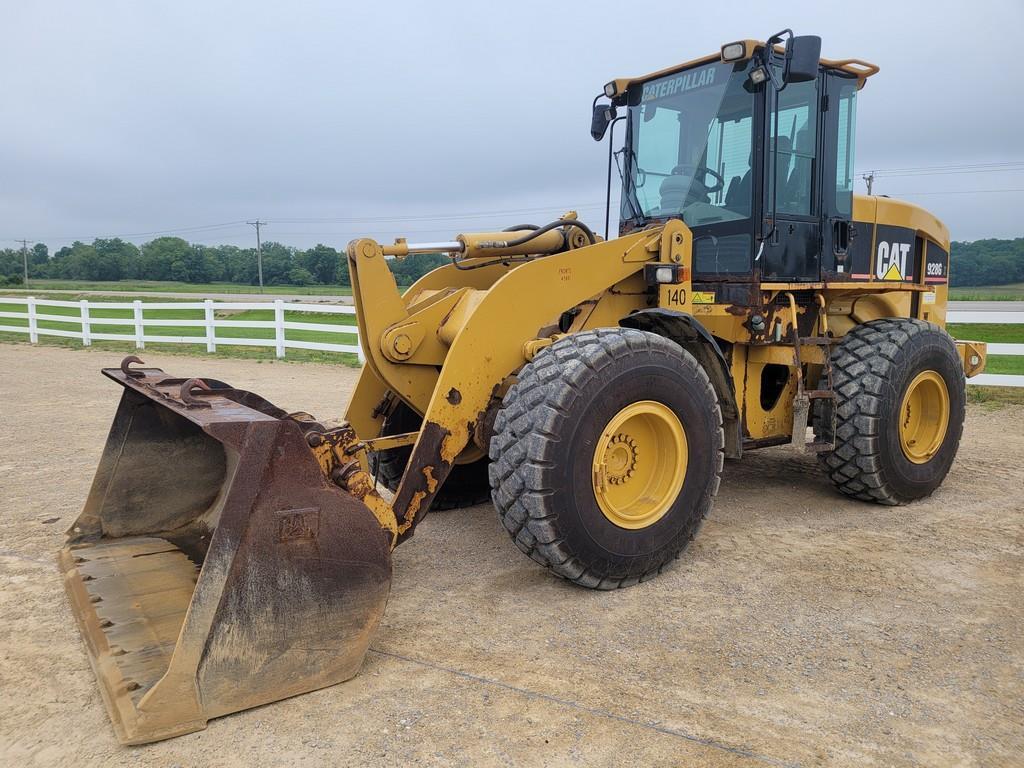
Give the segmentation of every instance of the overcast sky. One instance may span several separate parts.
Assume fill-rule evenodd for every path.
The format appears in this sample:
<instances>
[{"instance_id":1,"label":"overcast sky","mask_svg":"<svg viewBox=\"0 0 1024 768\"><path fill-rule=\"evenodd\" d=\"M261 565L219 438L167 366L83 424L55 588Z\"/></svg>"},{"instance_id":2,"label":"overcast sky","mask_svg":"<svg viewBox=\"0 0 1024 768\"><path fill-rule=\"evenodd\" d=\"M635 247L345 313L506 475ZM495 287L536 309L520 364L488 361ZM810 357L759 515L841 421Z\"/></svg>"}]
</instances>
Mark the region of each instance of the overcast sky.
<instances>
[{"instance_id":1,"label":"overcast sky","mask_svg":"<svg viewBox=\"0 0 1024 768\"><path fill-rule=\"evenodd\" d=\"M591 98L613 77L638 75L712 52L729 40L765 37L783 27L823 37L823 57L868 59L882 68L859 95L857 169L901 169L1023 160L1024 88L1015 37L1024 23L1022 1L791 3L740 2L428 2L136 2L22 2L2 0L4 111L0 132L0 238L43 240L53 249L77 239L121 235L142 243L156 231L222 225L178 233L195 242L253 244L252 219L269 220L264 237L300 247L322 242L340 247L356 235L438 241L460 231L549 219L572 207L596 226L603 218L606 147L588 138ZM920 202L945 220L954 239L1023 236L1024 170L878 178L875 191Z\"/></svg>"}]
</instances>

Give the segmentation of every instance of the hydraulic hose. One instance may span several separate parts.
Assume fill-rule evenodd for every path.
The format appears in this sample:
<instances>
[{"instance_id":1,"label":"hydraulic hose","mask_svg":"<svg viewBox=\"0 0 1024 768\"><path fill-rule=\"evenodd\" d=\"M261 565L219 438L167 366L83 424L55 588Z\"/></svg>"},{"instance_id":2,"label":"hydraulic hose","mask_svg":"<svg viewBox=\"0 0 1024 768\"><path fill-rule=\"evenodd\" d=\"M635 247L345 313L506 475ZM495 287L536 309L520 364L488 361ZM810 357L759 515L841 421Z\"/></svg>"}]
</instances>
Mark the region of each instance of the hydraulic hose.
<instances>
[{"instance_id":1,"label":"hydraulic hose","mask_svg":"<svg viewBox=\"0 0 1024 768\"><path fill-rule=\"evenodd\" d=\"M513 247L522 245L549 231L562 226L574 226L582 230L587 237L590 245L596 244L596 238L590 227L575 219L559 219L531 231L527 234L513 240L507 241L503 244L503 247Z\"/></svg>"}]
</instances>

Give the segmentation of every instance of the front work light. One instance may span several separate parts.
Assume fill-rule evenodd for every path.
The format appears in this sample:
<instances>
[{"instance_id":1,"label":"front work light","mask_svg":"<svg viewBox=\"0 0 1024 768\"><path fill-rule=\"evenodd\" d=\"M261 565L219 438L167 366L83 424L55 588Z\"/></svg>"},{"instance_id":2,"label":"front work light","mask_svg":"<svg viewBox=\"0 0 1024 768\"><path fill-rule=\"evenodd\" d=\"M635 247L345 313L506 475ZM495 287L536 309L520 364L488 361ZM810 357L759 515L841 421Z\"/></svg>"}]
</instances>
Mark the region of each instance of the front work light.
<instances>
[{"instance_id":1,"label":"front work light","mask_svg":"<svg viewBox=\"0 0 1024 768\"><path fill-rule=\"evenodd\" d=\"M721 51L721 57L722 61L727 62L742 60L745 56L746 48L744 42L734 42L722 46Z\"/></svg>"},{"instance_id":2,"label":"front work light","mask_svg":"<svg viewBox=\"0 0 1024 768\"><path fill-rule=\"evenodd\" d=\"M749 77L751 83L755 85L759 85L768 79L768 71L763 65L751 70Z\"/></svg>"},{"instance_id":3,"label":"front work light","mask_svg":"<svg viewBox=\"0 0 1024 768\"><path fill-rule=\"evenodd\" d=\"M615 97L616 93L616 83L614 81L607 83L604 87L604 93L606 97L611 98Z\"/></svg>"}]
</instances>

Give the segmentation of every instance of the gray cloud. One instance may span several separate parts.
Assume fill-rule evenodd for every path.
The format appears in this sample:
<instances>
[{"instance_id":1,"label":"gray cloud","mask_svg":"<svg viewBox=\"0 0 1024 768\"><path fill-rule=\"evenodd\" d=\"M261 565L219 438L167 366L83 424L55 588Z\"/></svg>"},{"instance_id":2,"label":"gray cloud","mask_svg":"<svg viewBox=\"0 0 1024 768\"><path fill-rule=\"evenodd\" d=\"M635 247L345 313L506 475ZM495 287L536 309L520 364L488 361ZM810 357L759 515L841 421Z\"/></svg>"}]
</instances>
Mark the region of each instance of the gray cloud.
<instances>
[{"instance_id":1,"label":"gray cloud","mask_svg":"<svg viewBox=\"0 0 1024 768\"><path fill-rule=\"evenodd\" d=\"M5 73L6 118L0 126L0 237L41 239L58 248L61 237L78 238L262 219L410 217L408 223L272 223L265 236L302 247L321 240L339 246L357 234L435 239L465 229L544 219L575 206L593 223L603 218L605 146L592 143L587 132L591 98L613 76L641 74L716 50L725 40L765 36L785 26L822 36L824 56L865 58L883 67L860 94L857 168L896 168L1024 159L1018 136L1024 113L1010 36L1024 21L1020 3L793 3L784 12L760 3L680 3L403 3L253 2L246 3L22 3L5 9L0 65ZM907 195L945 219L955 239L1022 235L1018 213L1024 193L933 194L984 189L1024 189L1024 172L880 178L876 192ZM204 242L250 243L251 227L238 223L192 236ZM429 216L526 209L524 213L429 220Z\"/></svg>"}]
</instances>

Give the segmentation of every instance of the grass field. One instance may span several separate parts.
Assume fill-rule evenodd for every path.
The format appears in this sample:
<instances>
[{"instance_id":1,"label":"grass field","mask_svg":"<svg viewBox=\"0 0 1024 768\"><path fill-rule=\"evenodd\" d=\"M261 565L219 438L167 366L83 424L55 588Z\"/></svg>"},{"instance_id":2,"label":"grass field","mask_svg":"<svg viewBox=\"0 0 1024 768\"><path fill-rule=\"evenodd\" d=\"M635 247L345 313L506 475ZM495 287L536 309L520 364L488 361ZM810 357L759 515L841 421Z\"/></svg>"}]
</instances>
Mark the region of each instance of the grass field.
<instances>
[{"instance_id":1,"label":"grass field","mask_svg":"<svg viewBox=\"0 0 1024 768\"><path fill-rule=\"evenodd\" d=\"M964 339L994 343L1024 343L1024 324L948 324L947 329L954 338ZM995 374L1024 374L1024 356L990 355L987 361L985 372Z\"/></svg>"},{"instance_id":2,"label":"grass field","mask_svg":"<svg viewBox=\"0 0 1024 768\"><path fill-rule=\"evenodd\" d=\"M949 290L949 300L966 301L1024 301L1024 283L1019 283L995 286L955 287Z\"/></svg>"},{"instance_id":3,"label":"grass field","mask_svg":"<svg viewBox=\"0 0 1024 768\"><path fill-rule=\"evenodd\" d=\"M259 292L258 286L232 283L215 283L201 284L167 281L83 281L32 279L29 289L21 288L15 289L19 291L73 290L92 291L142 292L170 292L242 294L254 294ZM270 294L329 295L351 296L351 288L338 285L319 285L295 286L282 285L266 286L264 292Z\"/></svg>"},{"instance_id":4,"label":"grass field","mask_svg":"<svg viewBox=\"0 0 1024 768\"><path fill-rule=\"evenodd\" d=\"M197 345L172 342L146 341L147 348L173 353L207 355L203 323L203 309L160 309L144 311L146 320L196 320L197 326L173 326L145 325L145 335L153 336L197 337ZM289 340L341 344L355 343L354 336L331 331L339 326L355 330L355 315L296 312L286 312L286 321L322 324L328 329L321 331L286 329L285 338ZM274 328L245 328L217 327L217 339L243 338L268 340L268 347L259 347L219 344L216 353L251 359L275 359ZM118 334L134 334L131 309L101 309L94 305L103 303L102 296L90 299L90 318L95 319L126 319L126 324L94 325L91 331ZM288 360L342 363L355 366L359 364L355 354L288 348L285 354ZM79 332L81 327L78 307L38 307L41 314L68 316L68 321L38 320L38 328ZM273 321L274 309L261 310L216 312L217 318L243 321ZM134 342L94 340L93 345L98 348L122 351L134 351ZM40 343L71 347L82 347L80 339L40 335ZM28 334L0 331L0 341L28 343ZM0 318L0 325L28 328L27 318ZM13 312L27 312L26 304L2 304L0 311ZM108 301L122 301L121 296Z\"/></svg>"}]
</instances>

